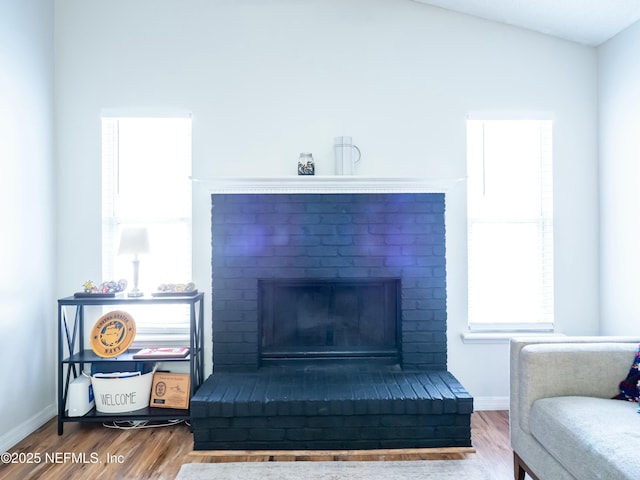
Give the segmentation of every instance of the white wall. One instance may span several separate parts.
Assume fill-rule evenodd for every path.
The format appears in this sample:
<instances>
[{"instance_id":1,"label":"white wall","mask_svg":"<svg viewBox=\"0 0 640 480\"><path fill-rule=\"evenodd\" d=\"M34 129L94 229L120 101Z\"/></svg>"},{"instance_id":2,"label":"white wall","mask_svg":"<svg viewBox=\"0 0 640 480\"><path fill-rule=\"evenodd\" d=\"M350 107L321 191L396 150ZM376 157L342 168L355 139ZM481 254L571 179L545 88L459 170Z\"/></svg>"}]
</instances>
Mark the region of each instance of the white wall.
<instances>
[{"instance_id":1,"label":"white wall","mask_svg":"<svg viewBox=\"0 0 640 480\"><path fill-rule=\"evenodd\" d=\"M596 55L592 48L434 8L406 0L241 0L112 0L108 2L80 0L56 0L57 129L59 145L59 258L58 295L69 295L88 279L100 280L100 112L107 108L185 110L193 111L193 176L294 176L299 151L313 152L319 175L333 173L331 150L334 135L351 135L363 151L360 175L456 178L465 176L465 116L467 112L494 109L552 111L555 117L556 318L559 331L571 334L598 334L598 216L596 136ZM508 390L507 345L464 345L459 338L466 327L466 252L465 184L454 187L448 198L448 237L449 368L476 398L500 399L505 407ZM210 239L209 198L206 189L196 186L194 194L194 282L210 294ZM83 220L81 234L73 233L79 218Z\"/></svg>"},{"instance_id":2,"label":"white wall","mask_svg":"<svg viewBox=\"0 0 640 480\"><path fill-rule=\"evenodd\" d=\"M598 55L599 79L599 111L600 115L599 138L601 205L601 272L602 334L640 334L640 295L638 291L638 273L640 269L640 225L638 183L640 176L640 65L637 58L640 48L640 22L629 28L599 48Z\"/></svg>"},{"instance_id":3,"label":"white wall","mask_svg":"<svg viewBox=\"0 0 640 480\"><path fill-rule=\"evenodd\" d=\"M0 239L0 356L2 393L0 397L0 452L3 452L54 415L56 402L54 361L56 354L56 312L54 276L54 188L55 176L53 156L53 2L49 0L30 0L16 1L0 0L0 223L3 227Z\"/></svg>"}]
</instances>

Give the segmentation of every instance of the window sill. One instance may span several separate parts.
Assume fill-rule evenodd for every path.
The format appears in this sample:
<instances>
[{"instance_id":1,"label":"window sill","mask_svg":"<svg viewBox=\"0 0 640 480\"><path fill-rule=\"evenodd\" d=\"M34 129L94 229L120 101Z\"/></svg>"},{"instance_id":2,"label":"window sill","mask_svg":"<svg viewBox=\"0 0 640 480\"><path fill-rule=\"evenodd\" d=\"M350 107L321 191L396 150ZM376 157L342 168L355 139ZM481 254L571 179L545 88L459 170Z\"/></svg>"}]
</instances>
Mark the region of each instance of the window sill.
<instances>
[{"instance_id":1,"label":"window sill","mask_svg":"<svg viewBox=\"0 0 640 480\"><path fill-rule=\"evenodd\" d=\"M557 337L564 336L564 334L546 331L497 331L495 332L465 332L461 334L462 342L465 344L500 344L509 343L512 337L521 337L525 336L540 337Z\"/></svg>"}]
</instances>

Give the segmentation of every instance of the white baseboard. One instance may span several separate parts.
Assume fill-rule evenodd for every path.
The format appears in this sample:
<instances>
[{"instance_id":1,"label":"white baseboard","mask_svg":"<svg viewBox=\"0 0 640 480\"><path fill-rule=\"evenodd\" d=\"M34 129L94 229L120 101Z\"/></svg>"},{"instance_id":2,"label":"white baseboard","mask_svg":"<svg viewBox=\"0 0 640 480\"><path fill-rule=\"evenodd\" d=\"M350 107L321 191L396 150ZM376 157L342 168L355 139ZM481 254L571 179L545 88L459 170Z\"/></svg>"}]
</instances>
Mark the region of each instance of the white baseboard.
<instances>
[{"instance_id":1,"label":"white baseboard","mask_svg":"<svg viewBox=\"0 0 640 480\"><path fill-rule=\"evenodd\" d=\"M474 397L473 402L475 411L488 410L509 410L509 396L505 397Z\"/></svg>"},{"instance_id":2,"label":"white baseboard","mask_svg":"<svg viewBox=\"0 0 640 480\"><path fill-rule=\"evenodd\" d=\"M0 436L0 452L5 452L32 433L51 419L57 415L57 408L55 404L51 404L38 413L4 434Z\"/></svg>"}]
</instances>

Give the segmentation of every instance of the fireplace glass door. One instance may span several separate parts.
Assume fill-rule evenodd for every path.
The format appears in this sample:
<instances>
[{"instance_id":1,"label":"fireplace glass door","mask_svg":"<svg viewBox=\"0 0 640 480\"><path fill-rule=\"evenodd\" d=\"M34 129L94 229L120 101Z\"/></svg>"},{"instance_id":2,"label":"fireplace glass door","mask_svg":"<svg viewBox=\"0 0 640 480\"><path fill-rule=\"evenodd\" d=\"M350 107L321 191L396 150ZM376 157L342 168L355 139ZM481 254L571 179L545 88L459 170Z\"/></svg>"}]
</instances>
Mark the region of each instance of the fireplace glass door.
<instances>
[{"instance_id":1,"label":"fireplace glass door","mask_svg":"<svg viewBox=\"0 0 640 480\"><path fill-rule=\"evenodd\" d=\"M298 279L266 279L259 281L261 339L261 357L263 361L274 360L347 358L383 358L396 360L398 356L398 340L400 279L356 279L352 280Z\"/></svg>"}]
</instances>

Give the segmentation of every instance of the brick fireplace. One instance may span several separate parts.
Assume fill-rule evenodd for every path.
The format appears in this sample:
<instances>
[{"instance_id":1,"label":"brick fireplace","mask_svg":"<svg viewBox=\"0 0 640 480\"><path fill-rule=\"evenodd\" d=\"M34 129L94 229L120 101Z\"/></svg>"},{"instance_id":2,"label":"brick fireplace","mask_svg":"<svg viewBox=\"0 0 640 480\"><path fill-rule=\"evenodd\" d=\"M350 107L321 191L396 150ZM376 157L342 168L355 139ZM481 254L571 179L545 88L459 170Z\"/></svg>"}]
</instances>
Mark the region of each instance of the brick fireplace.
<instances>
[{"instance_id":1,"label":"brick fireplace","mask_svg":"<svg viewBox=\"0 0 640 480\"><path fill-rule=\"evenodd\" d=\"M328 282L349 280L400 279L398 342L399 361L403 368L446 370L446 273L445 262L444 193L397 193L381 194L351 193L347 194L221 194L212 196L212 239L214 368L218 371L252 371L260 366L260 330L259 285L261 281L278 279Z\"/></svg>"},{"instance_id":2,"label":"brick fireplace","mask_svg":"<svg viewBox=\"0 0 640 480\"><path fill-rule=\"evenodd\" d=\"M388 448L431 446L469 446L472 398L447 370L445 226L445 195L441 193L386 192L294 193L220 193L212 195L212 254L213 374L192 400L195 449ZM336 438L336 427L352 423L351 433Z\"/></svg>"}]
</instances>

